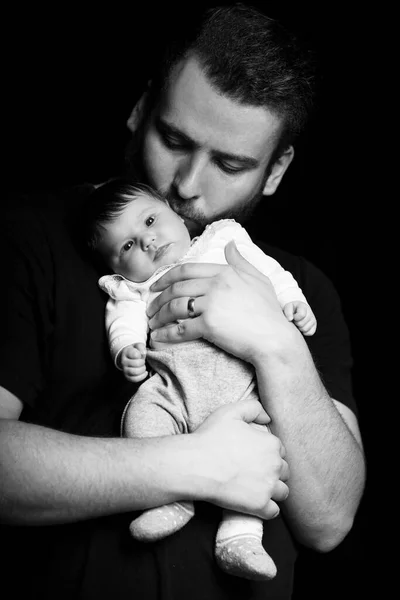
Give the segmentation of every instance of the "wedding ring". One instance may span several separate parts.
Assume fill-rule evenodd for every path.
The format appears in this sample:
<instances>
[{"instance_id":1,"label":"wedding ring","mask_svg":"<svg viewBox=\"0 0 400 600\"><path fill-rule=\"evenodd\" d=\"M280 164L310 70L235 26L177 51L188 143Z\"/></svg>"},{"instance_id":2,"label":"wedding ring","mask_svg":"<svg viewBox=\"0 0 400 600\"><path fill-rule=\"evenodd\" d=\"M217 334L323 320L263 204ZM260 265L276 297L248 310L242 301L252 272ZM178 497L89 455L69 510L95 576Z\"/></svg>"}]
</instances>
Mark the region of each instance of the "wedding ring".
<instances>
[{"instance_id":1,"label":"wedding ring","mask_svg":"<svg viewBox=\"0 0 400 600\"><path fill-rule=\"evenodd\" d=\"M187 306L188 313L188 317L191 318L195 317L195 313L194 308L195 298L191 297L192 298L189 298Z\"/></svg>"}]
</instances>

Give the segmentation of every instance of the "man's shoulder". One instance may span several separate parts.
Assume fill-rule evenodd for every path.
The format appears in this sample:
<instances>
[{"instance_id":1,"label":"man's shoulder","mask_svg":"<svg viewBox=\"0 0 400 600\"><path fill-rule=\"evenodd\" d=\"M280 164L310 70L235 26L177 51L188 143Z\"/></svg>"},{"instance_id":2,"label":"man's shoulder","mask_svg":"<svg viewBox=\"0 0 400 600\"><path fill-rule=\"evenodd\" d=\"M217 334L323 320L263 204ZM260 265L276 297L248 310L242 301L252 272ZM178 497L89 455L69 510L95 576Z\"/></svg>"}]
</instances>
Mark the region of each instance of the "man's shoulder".
<instances>
[{"instance_id":1,"label":"man's shoulder","mask_svg":"<svg viewBox=\"0 0 400 600\"><path fill-rule=\"evenodd\" d=\"M287 270L291 271L294 276L293 270L299 271L304 262L305 266L311 264L303 256L299 255L293 253L276 246L267 243L258 239L254 239L254 243L266 254L271 257L281 264L281 266Z\"/></svg>"},{"instance_id":2,"label":"man's shoulder","mask_svg":"<svg viewBox=\"0 0 400 600\"><path fill-rule=\"evenodd\" d=\"M306 257L256 239L253 241L262 251L276 260L283 268L291 273L308 298L312 297L319 300L323 297L325 302L327 298L339 298L334 284L330 278L324 271L312 261Z\"/></svg>"},{"instance_id":3,"label":"man's shoulder","mask_svg":"<svg viewBox=\"0 0 400 600\"><path fill-rule=\"evenodd\" d=\"M63 215L69 209L80 204L87 195L91 192L94 187L92 183L84 183L80 184L63 187L56 187L31 190L7 190L3 196L3 208L5 217L10 221L14 219L29 218Z\"/></svg>"},{"instance_id":4,"label":"man's shoulder","mask_svg":"<svg viewBox=\"0 0 400 600\"><path fill-rule=\"evenodd\" d=\"M89 184L31 193L23 192L14 192L8 196L0 228L0 241L2 249L2 264L6 255L16 265L22 260L24 264L29 264L31 268L41 266L52 271L56 264L64 274L66 269L74 268L77 273L79 269L85 270L87 263L87 251L84 241L81 216L84 199L90 191Z\"/></svg>"}]
</instances>

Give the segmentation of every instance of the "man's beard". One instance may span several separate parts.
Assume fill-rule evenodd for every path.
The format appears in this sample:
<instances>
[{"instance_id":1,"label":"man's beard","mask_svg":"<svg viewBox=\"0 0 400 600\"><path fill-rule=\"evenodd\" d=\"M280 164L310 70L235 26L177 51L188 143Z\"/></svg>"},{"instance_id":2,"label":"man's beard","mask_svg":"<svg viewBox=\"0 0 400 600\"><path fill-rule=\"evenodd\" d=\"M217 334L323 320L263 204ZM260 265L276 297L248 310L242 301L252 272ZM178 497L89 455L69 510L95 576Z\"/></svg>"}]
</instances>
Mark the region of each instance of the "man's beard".
<instances>
[{"instance_id":1,"label":"man's beard","mask_svg":"<svg viewBox=\"0 0 400 600\"><path fill-rule=\"evenodd\" d=\"M215 214L211 217L206 217L203 212L195 208L195 201L181 199L171 187L168 191L158 190L168 201L171 208L184 219L187 226L192 236L201 234L207 225L217 220L224 219L233 219L243 225L250 219L263 196L262 191L266 182L263 181L256 193L250 198L233 207Z\"/></svg>"}]
</instances>

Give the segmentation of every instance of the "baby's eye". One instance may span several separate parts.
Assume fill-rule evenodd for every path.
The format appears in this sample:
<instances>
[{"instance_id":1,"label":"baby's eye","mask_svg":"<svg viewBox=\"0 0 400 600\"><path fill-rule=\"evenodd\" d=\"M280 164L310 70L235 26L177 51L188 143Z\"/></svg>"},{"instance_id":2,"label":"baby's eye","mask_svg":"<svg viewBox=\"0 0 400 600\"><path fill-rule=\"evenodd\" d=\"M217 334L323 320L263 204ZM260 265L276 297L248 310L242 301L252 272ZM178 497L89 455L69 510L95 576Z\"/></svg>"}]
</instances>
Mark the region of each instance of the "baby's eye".
<instances>
[{"instance_id":1,"label":"baby's eye","mask_svg":"<svg viewBox=\"0 0 400 600\"><path fill-rule=\"evenodd\" d=\"M126 242L122 248L122 252L126 252L129 251L133 244L133 241L128 241L127 244Z\"/></svg>"},{"instance_id":2,"label":"baby's eye","mask_svg":"<svg viewBox=\"0 0 400 600\"><path fill-rule=\"evenodd\" d=\"M146 226L150 227L154 222L155 220L153 216L147 218L145 224L146 222Z\"/></svg>"}]
</instances>

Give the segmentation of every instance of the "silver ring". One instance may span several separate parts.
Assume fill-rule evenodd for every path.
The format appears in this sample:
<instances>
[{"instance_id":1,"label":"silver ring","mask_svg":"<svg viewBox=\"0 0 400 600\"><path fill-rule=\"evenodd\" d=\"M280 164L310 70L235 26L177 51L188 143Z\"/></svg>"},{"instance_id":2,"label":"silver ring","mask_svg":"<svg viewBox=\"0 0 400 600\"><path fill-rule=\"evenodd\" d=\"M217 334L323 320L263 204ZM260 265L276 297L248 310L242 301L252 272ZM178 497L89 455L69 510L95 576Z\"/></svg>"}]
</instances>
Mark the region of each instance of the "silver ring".
<instances>
[{"instance_id":1,"label":"silver ring","mask_svg":"<svg viewBox=\"0 0 400 600\"><path fill-rule=\"evenodd\" d=\"M187 307L188 313L188 317L191 318L196 317L194 309L195 298L191 297L190 297L188 301Z\"/></svg>"}]
</instances>

